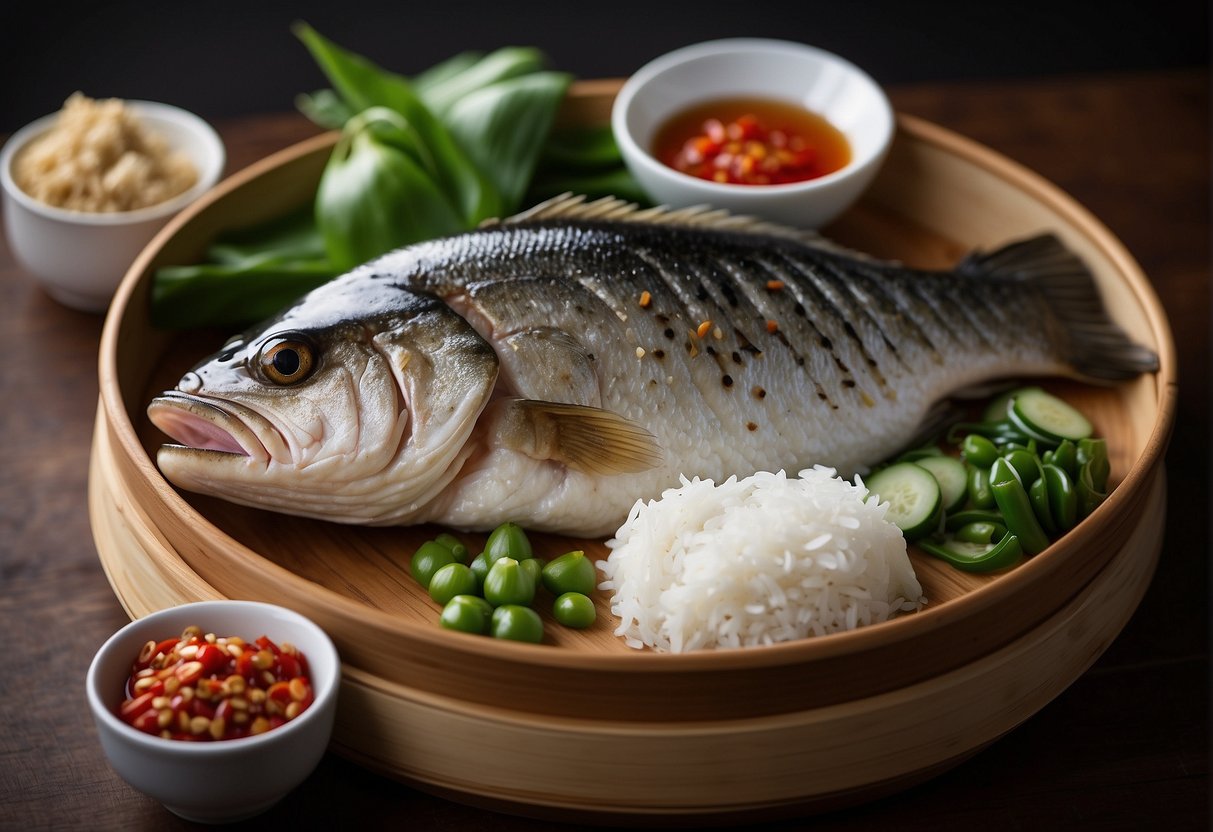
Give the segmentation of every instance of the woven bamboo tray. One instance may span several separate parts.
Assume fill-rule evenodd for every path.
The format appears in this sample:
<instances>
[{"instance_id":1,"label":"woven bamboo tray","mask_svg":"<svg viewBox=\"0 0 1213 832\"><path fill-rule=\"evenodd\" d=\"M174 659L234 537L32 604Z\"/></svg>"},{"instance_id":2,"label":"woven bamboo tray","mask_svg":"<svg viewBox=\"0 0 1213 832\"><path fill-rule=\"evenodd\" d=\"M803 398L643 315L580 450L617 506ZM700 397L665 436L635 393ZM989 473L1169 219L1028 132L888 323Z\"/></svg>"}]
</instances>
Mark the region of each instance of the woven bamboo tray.
<instances>
[{"instance_id":1,"label":"woven bamboo tray","mask_svg":"<svg viewBox=\"0 0 1213 832\"><path fill-rule=\"evenodd\" d=\"M926 267L952 264L966 251L1047 230L1057 233L1092 265L1112 314L1133 337L1160 353L1160 372L1107 390L1047 379L1043 384L1080 404L1109 442L1115 491L1093 515L1046 552L1003 576L972 576L911 553L930 605L920 613L849 633L759 649L671 656L632 651L611 633L613 621L602 598L598 625L584 632L549 625L544 646L504 643L438 629L438 608L408 575L408 555L436 529L361 529L277 515L175 491L159 474L149 453L162 440L143 416L147 401L223 340L224 333L159 333L148 324L149 275L161 264L191 261L217 233L280 215L309 201L335 137L321 136L270 157L226 181L168 226L133 265L111 307L101 345L99 409L90 476L90 509L98 551L116 594L133 617L183 601L215 597L267 600L293 607L328 629L347 667L334 746L367 766L453 796L520 809L601 818L727 817L757 810L779 813L861 800L922 779L972 753L1038 710L1089 666L1121 629L1147 587L1157 557L1165 507L1161 461L1175 413L1175 358L1169 328L1148 281L1117 240L1082 208L1039 177L986 149L932 125L902 116L895 146L878 180L860 204L828 231L843 244ZM576 124L604 121L617 84L597 81L575 87L561 117ZM602 542L538 535L535 548L549 557L575 547L604 555ZM528 765L493 765L498 754L527 757ZM467 534L470 549L483 540Z\"/></svg>"}]
</instances>

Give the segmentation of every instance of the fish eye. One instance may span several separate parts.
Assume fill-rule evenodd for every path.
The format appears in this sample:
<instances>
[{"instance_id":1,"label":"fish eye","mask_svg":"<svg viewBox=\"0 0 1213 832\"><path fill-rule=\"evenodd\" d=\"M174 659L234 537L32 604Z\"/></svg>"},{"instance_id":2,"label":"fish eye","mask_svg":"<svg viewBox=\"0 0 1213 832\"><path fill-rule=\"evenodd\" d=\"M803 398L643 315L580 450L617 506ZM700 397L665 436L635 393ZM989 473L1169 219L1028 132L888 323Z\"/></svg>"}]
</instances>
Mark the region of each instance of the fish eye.
<instances>
[{"instance_id":1,"label":"fish eye","mask_svg":"<svg viewBox=\"0 0 1213 832\"><path fill-rule=\"evenodd\" d=\"M315 366L315 355L312 346L302 335L289 334L272 338L265 342L259 351L258 362L263 375L271 382L284 386L298 384L310 376Z\"/></svg>"}]
</instances>

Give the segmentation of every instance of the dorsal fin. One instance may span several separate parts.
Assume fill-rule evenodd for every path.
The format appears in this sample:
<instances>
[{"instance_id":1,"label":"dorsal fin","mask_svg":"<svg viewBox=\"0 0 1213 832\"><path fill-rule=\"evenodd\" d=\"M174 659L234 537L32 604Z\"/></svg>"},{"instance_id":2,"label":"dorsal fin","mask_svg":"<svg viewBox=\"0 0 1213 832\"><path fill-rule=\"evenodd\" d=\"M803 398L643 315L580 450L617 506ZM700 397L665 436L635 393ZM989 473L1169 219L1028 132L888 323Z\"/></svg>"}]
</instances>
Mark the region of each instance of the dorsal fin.
<instances>
[{"instance_id":1,"label":"dorsal fin","mask_svg":"<svg viewBox=\"0 0 1213 832\"><path fill-rule=\"evenodd\" d=\"M733 214L723 209L715 209L707 205L699 205L676 209L664 205L646 208L614 197L603 197L589 202L584 195L566 192L507 218L486 220L483 225L515 225L554 219L569 220L590 220L664 225L749 232L788 237L804 241L818 241L822 238L815 232L765 221L751 216Z\"/></svg>"},{"instance_id":2,"label":"dorsal fin","mask_svg":"<svg viewBox=\"0 0 1213 832\"><path fill-rule=\"evenodd\" d=\"M826 251L872 262L883 262L834 242L814 230L797 228L747 215L740 215L704 204L675 209L664 205L642 208L635 203L609 196L590 201L583 195L566 192L509 217L488 219L481 223L481 228L502 225L523 225L534 222L553 220L580 221L600 221L660 225L711 230L722 230L786 238Z\"/></svg>"}]
</instances>

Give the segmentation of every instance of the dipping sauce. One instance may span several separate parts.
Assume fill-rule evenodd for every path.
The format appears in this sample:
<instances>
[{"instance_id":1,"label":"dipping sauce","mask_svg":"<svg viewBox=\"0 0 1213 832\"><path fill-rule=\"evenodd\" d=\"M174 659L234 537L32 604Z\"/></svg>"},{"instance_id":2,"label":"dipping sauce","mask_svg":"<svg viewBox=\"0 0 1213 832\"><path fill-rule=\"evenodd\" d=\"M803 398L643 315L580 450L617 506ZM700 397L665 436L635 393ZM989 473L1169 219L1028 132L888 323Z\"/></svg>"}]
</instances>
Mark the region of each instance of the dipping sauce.
<instances>
[{"instance_id":1,"label":"dipping sauce","mask_svg":"<svg viewBox=\"0 0 1213 832\"><path fill-rule=\"evenodd\" d=\"M654 156L665 165L688 175L725 184L772 185L808 181L839 170L851 160L851 149L844 135L824 118L800 106L783 101L743 98L716 100L695 105L673 116L658 129L653 146Z\"/></svg>"},{"instance_id":2,"label":"dipping sauce","mask_svg":"<svg viewBox=\"0 0 1213 832\"><path fill-rule=\"evenodd\" d=\"M264 733L297 717L315 700L305 656L287 642L279 645L264 635L249 643L238 637L218 637L191 625L181 635L158 642L147 642L134 662L126 686L126 698L117 711L120 718L135 729L170 740L205 741L231 739Z\"/></svg>"}]
</instances>

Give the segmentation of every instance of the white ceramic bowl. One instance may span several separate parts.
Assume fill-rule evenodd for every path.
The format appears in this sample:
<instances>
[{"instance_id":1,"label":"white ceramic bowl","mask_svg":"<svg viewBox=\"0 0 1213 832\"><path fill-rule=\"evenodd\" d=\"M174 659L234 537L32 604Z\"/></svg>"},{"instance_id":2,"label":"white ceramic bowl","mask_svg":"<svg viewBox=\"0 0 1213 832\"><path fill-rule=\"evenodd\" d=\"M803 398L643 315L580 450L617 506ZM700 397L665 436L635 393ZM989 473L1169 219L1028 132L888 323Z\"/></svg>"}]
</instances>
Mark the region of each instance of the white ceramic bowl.
<instances>
[{"instance_id":1,"label":"white ceramic bowl","mask_svg":"<svg viewBox=\"0 0 1213 832\"><path fill-rule=\"evenodd\" d=\"M87 673L86 692L103 748L114 770L133 787L158 800L178 816L201 822L228 822L254 816L275 804L308 776L324 754L331 735L341 671L337 651L325 632L305 617L285 608L263 603L239 601L203 601L162 610L135 621L118 631L97 652ZM298 717L261 735L211 742L189 742L162 738L139 731L119 719L115 712L124 699L124 686L134 660L146 642L174 637L191 624L220 636L238 635L250 641L264 634L276 642L291 642L307 657L315 699Z\"/></svg>"},{"instance_id":2,"label":"white ceramic bowl","mask_svg":"<svg viewBox=\"0 0 1213 832\"><path fill-rule=\"evenodd\" d=\"M895 117L891 106L881 87L858 67L833 54L811 46L779 40L741 38L705 42L671 52L645 65L623 85L613 105L612 128L627 167L654 201L676 207L705 204L800 227L817 228L837 217L858 198L879 170L894 135ZM852 160L839 171L806 182L764 186L720 184L681 173L659 162L650 152L656 132L665 120L687 107L704 101L740 97L774 99L799 104L824 117L844 134L851 146Z\"/></svg>"},{"instance_id":3,"label":"white ceramic bowl","mask_svg":"<svg viewBox=\"0 0 1213 832\"><path fill-rule=\"evenodd\" d=\"M15 132L0 151L0 184L3 194L5 232L11 249L20 266L37 278L50 295L70 307L93 312L104 311L122 277L142 249L168 220L218 181L226 164L224 145L214 130L199 117L170 105L139 101L126 102L148 129L163 136L171 148L185 152L198 168L198 181L191 189L165 202L134 211L98 213L65 210L42 203L19 189L12 176L12 163L19 149L51 127L58 114L48 115Z\"/></svg>"}]
</instances>

